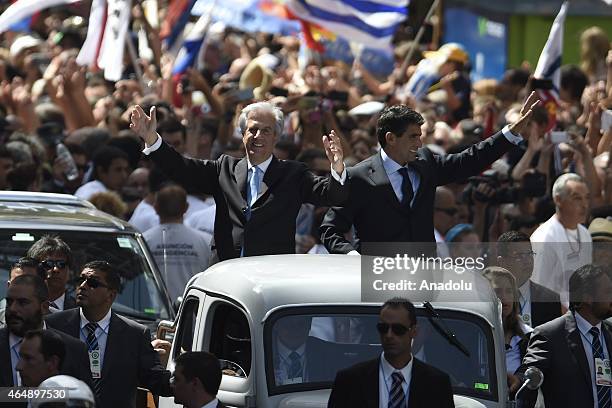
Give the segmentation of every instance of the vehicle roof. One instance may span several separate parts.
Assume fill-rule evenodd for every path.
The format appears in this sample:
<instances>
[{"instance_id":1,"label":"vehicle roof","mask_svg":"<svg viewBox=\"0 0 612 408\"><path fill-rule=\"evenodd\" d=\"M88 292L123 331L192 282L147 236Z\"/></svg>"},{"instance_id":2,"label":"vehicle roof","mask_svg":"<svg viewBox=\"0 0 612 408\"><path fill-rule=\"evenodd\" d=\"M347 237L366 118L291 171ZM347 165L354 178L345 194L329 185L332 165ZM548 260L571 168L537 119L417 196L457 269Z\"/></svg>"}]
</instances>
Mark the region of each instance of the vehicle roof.
<instances>
[{"instance_id":1,"label":"vehicle roof","mask_svg":"<svg viewBox=\"0 0 612 408\"><path fill-rule=\"evenodd\" d=\"M0 193L0 228L21 229L34 229L81 230L116 231L131 233L136 231L130 224L111 215L96 209L91 203L72 195L63 194L18 192L9 191Z\"/></svg>"},{"instance_id":2,"label":"vehicle roof","mask_svg":"<svg viewBox=\"0 0 612 408\"><path fill-rule=\"evenodd\" d=\"M365 303L361 301L361 257L344 255L312 255L276 255L239 258L216 264L193 278L189 285L214 293L234 299L244 306L254 320L263 320L272 310L291 305L322 305L331 304L362 305L366 304L379 305L383 302ZM478 290L470 294L469 301L459 301L444 294L439 293L431 302L436 308L461 310L482 316L490 323L496 321L499 312L497 298L487 283L486 290ZM401 297L405 293L398 293Z\"/></svg>"}]
</instances>

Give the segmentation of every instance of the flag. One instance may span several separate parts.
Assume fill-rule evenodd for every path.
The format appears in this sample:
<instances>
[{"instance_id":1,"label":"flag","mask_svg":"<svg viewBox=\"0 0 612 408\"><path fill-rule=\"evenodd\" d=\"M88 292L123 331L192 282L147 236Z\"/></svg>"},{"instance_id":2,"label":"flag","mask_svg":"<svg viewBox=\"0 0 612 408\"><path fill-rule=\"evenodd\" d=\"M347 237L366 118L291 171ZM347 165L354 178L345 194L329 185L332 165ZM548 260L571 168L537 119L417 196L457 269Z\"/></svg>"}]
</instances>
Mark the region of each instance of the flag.
<instances>
[{"instance_id":1,"label":"flag","mask_svg":"<svg viewBox=\"0 0 612 408\"><path fill-rule=\"evenodd\" d=\"M197 0L176 0L171 3L166 19L163 21L161 29L160 36L164 41L167 50L169 50L173 48L178 41L179 45L182 41L182 34L189 20L193 8Z\"/></svg>"},{"instance_id":2,"label":"flag","mask_svg":"<svg viewBox=\"0 0 612 408\"><path fill-rule=\"evenodd\" d=\"M185 72L188 68L194 64L200 52L200 50L205 40L205 36L211 21L211 13L205 13L200 16L187 35L176 57L172 73L173 77L175 77Z\"/></svg>"},{"instance_id":3,"label":"flag","mask_svg":"<svg viewBox=\"0 0 612 408\"><path fill-rule=\"evenodd\" d=\"M61 5L76 3L81 0L47 0L43 1L39 0L18 0L10 5L0 16L0 33L7 31L10 27L12 25L44 9Z\"/></svg>"},{"instance_id":4,"label":"flag","mask_svg":"<svg viewBox=\"0 0 612 408\"><path fill-rule=\"evenodd\" d=\"M418 63L415 71L407 83L398 94L403 96L407 93L413 96L418 102L426 96L430 89L440 78L439 72L440 62L434 59L428 58L424 58Z\"/></svg>"},{"instance_id":5,"label":"flag","mask_svg":"<svg viewBox=\"0 0 612 408\"><path fill-rule=\"evenodd\" d=\"M560 83L563 40L564 24L567 13L569 2L565 1L562 5L560 10L553 23L546 43L540 55L536 69L534 73L534 78L550 80L553 86L551 90L537 90L539 98L542 102L543 106L548 110L549 116L549 122L548 131L554 127L556 120L556 111L558 104Z\"/></svg>"},{"instance_id":6,"label":"flag","mask_svg":"<svg viewBox=\"0 0 612 408\"><path fill-rule=\"evenodd\" d=\"M88 29L86 38L77 57L76 61L78 65L95 66L99 53L105 26L106 25L107 9L106 0L93 0L92 3L89 18Z\"/></svg>"},{"instance_id":7,"label":"flag","mask_svg":"<svg viewBox=\"0 0 612 408\"><path fill-rule=\"evenodd\" d=\"M130 20L131 10L131 0L108 0L107 7L107 21L104 29L103 38L97 62L99 67L103 69L105 79L112 81L117 81L121 78L123 71L123 60L127 33Z\"/></svg>"},{"instance_id":8,"label":"flag","mask_svg":"<svg viewBox=\"0 0 612 408\"><path fill-rule=\"evenodd\" d=\"M298 18L318 25L331 32L348 40L364 44L371 48L379 48L388 49L398 25L407 18L408 0L288 0L286 5L291 13Z\"/></svg>"}]
</instances>

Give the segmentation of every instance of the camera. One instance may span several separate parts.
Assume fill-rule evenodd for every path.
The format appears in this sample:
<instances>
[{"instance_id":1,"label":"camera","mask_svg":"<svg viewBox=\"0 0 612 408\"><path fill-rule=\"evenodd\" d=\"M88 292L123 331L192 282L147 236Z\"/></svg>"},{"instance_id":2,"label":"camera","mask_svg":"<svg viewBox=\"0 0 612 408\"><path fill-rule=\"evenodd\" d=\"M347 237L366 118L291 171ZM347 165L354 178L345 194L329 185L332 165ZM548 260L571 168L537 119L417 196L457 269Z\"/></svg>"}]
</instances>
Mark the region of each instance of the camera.
<instances>
[{"instance_id":1,"label":"camera","mask_svg":"<svg viewBox=\"0 0 612 408\"><path fill-rule=\"evenodd\" d=\"M525 197L538 197L546 195L546 176L538 172L531 172L524 175L519 186L509 186L505 185L508 180L501 177L496 173L470 177L468 186L464 189L463 196L463 201L469 204L473 203L472 197L479 202L484 202L494 204L515 203ZM473 191L482 183L486 183L495 191L492 196L488 196L478 191Z\"/></svg>"}]
</instances>

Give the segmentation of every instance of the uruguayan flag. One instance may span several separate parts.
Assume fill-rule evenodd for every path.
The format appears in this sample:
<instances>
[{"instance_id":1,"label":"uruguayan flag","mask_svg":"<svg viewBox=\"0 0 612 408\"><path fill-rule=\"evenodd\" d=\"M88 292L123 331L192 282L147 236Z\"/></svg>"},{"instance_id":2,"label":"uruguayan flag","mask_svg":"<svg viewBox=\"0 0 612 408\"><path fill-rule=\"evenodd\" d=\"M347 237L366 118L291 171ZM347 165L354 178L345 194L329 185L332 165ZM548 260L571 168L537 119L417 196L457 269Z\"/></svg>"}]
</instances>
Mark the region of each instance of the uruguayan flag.
<instances>
[{"instance_id":1,"label":"uruguayan flag","mask_svg":"<svg viewBox=\"0 0 612 408\"><path fill-rule=\"evenodd\" d=\"M553 90L557 98L560 85L560 72L562 55L564 24L569 2L565 1L554 21L546 43L539 58L537 66L533 76L537 79L547 79L552 80L553 86Z\"/></svg>"},{"instance_id":2,"label":"uruguayan flag","mask_svg":"<svg viewBox=\"0 0 612 408\"><path fill-rule=\"evenodd\" d=\"M286 5L294 15L302 19L316 24L348 40L363 44L370 48L379 48L386 49L390 47L390 43L398 25L407 18L407 8L409 0L288 0Z\"/></svg>"}]
</instances>

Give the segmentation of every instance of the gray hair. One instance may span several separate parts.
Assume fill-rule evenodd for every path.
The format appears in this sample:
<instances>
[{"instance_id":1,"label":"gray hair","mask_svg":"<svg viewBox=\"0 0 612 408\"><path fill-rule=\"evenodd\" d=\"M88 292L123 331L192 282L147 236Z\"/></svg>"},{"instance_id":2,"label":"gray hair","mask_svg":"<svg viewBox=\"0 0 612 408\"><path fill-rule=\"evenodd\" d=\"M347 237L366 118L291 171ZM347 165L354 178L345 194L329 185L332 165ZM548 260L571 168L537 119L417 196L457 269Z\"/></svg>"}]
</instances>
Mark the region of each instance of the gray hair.
<instances>
[{"instance_id":1,"label":"gray hair","mask_svg":"<svg viewBox=\"0 0 612 408\"><path fill-rule=\"evenodd\" d=\"M569 181L574 181L584 183L583 178L577 174L573 173L565 173L558 177L555 181L552 188L552 194L553 198L557 197L564 198L567 192L566 186Z\"/></svg>"},{"instance_id":2,"label":"gray hair","mask_svg":"<svg viewBox=\"0 0 612 408\"><path fill-rule=\"evenodd\" d=\"M279 137L282 135L284 126L284 117L283 113L281 109L268 102L265 101L261 102L257 102L250 104L243 108L240 114L239 119L239 126L242 135L246 130L247 117L250 113L257 110L267 111L273 114L275 121L275 136Z\"/></svg>"}]
</instances>

